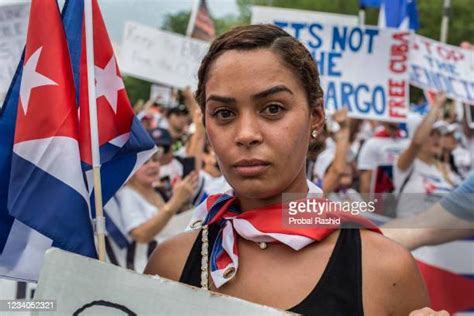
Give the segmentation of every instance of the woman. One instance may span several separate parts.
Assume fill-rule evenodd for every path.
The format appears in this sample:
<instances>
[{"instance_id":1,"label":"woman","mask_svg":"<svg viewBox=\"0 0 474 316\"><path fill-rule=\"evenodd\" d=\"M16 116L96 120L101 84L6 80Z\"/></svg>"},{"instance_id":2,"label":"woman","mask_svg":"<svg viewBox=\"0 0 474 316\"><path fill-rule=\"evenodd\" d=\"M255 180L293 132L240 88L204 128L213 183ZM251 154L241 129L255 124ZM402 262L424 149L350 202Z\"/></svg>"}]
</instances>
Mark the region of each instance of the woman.
<instances>
[{"instance_id":1,"label":"woman","mask_svg":"<svg viewBox=\"0 0 474 316\"><path fill-rule=\"evenodd\" d=\"M454 173L449 164L442 162L441 159L443 149L442 144L442 133L445 126L442 121L437 121L441 113L442 108L446 100L444 95L439 94L427 114L416 129L409 145L400 155L396 161L394 169L394 180L396 191L398 195L397 217L408 217L416 215L434 204L442 197L454 189L460 182L460 178Z\"/></svg>"},{"instance_id":2,"label":"woman","mask_svg":"<svg viewBox=\"0 0 474 316\"><path fill-rule=\"evenodd\" d=\"M159 158L162 153L158 152L142 166L137 171L122 189L114 196L113 203L108 206L107 212L115 217L116 222L121 224L122 228L129 236L132 241L127 248L125 258L117 258L116 254L121 252L117 249L114 251L109 251L115 248L112 244L108 244L109 252L109 258L113 263L126 266L128 268L142 273L149 256L157 243L157 236L175 214L188 205L197 184L197 176L194 172L181 181L175 184L172 197L166 204L160 194L156 192L154 186L159 178L160 168ZM111 256L115 257L114 261Z\"/></svg>"},{"instance_id":3,"label":"woman","mask_svg":"<svg viewBox=\"0 0 474 316\"><path fill-rule=\"evenodd\" d=\"M209 215L217 214L205 219L203 229L184 233L158 246L144 272L148 274L157 274L166 278L208 288L215 291L257 303L304 314L333 315L380 315L406 315L412 310L428 304L426 293L412 257L405 250L376 233L356 230L337 230L319 241L310 243L298 251L281 242L255 242L268 240L268 234L242 238L243 231L237 231L236 222L225 215L231 213L226 208L237 210L239 219L250 214L263 225L272 223L274 231L284 233L293 247L293 240L299 237L296 230L284 231L280 221L266 215L270 211L275 216L281 216L281 209L276 212L266 206L280 202L284 193L297 193L318 192L306 180L305 162L310 140L316 137L324 122L323 102L317 69L308 51L295 39L279 28L268 25L252 25L234 29L215 40L203 60L198 74L199 80L196 96L203 113L209 140L216 154L220 168L233 190L233 200L224 196L225 207L209 198L205 203L212 206ZM224 246L234 239L233 255ZM222 265L233 265L231 269L218 270ZM247 222L259 226L253 219L247 217ZM223 248L230 257L226 257Z\"/></svg>"}]
</instances>

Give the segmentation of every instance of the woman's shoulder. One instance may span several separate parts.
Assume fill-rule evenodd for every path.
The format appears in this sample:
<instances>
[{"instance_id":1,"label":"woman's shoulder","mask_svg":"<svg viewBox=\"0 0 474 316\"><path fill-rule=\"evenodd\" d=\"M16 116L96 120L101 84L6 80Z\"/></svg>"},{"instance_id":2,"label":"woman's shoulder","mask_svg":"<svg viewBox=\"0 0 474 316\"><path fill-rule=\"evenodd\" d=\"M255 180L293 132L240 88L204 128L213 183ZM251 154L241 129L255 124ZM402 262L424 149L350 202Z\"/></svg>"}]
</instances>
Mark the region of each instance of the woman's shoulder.
<instances>
[{"instance_id":1,"label":"woman's shoulder","mask_svg":"<svg viewBox=\"0 0 474 316\"><path fill-rule=\"evenodd\" d=\"M429 299L420 273L417 267L415 260L409 251L402 246L382 235L368 230L361 230L362 252L362 273L364 277L364 298L370 300L377 298L386 305L385 309L395 315L400 314L407 314L412 310L429 305ZM386 300L387 296L392 299Z\"/></svg>"},{"instance_id":2,"label":"woman's shoulder","mask_svg":"<svg viewBox=\"0 0 474 316\"><path fill-rule=\"evenodd\" d=\"M415 260L409 251L399 244L381 234L366 230L361 230L362 252L363 258L367 258L364 263L373 270L370 272L377 274L384 275L388 273L394 276L400 276L412 274L418 274L418 271Z\"/></svg>"},{"instance_id":3,"label":"woman's shoulder","mask_svg":"<svg viewBox=\"0 0 474 316\"><path fill-rule=\"evenodd\" d=\"M144 271L144 274L158 275L172 280L179 281L180 277L189 254L194 243L200 231L198 230L194 230L181 233L159 244L158 245L150 257L147 265Z\"/></svg>"}]
</instances>

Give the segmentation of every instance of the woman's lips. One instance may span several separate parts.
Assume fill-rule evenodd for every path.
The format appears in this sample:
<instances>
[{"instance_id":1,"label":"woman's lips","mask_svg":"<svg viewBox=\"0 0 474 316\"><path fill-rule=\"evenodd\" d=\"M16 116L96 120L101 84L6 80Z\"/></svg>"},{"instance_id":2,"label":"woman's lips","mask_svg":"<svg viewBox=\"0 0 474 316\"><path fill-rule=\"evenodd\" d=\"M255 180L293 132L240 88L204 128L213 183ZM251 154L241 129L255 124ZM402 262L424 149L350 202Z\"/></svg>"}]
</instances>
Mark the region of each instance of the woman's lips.
<instances>
[{"instance_id":1,"label":"woman's lips","mask_svg":"<svg viewBox=\"0 0 474 316\"><path fill-rule=\"evenodd\" d=\"M241 160L233 165L233 167L238 175L242 176L243 177L255 177L261 175L269 168L270 164L269 162L263 160L255 159L243 159L245 160Z\"/></svg>"}]
</instances>

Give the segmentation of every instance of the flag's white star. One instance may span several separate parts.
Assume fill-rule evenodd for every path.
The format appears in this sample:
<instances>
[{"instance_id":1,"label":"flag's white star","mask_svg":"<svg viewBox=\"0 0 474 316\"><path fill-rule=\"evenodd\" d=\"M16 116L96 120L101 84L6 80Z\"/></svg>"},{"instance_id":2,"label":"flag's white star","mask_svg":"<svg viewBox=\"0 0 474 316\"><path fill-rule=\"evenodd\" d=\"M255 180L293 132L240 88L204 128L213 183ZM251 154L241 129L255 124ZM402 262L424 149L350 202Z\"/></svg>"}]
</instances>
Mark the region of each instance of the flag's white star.
<instances>
[{"instance_id":1,"label":"flag's white star","mask_svg":"<svg viewBox=\"0 0 474 316\"><path fill-rule=\"evenodd\" d=\"M30 94L32 89L37 87L49 85L58 85L58 84L45 76L37 72L36 69L42 49L42 46L33 53L25 64L24 63L22 78L20 88L20 97L23 110L25 115L26 115L28 109L29 103Z\"/></svg>"},{"instance_id":2,"label":"flag's white star","mask_svg":"<svg viewBox=\"0 0 474 316\"><path fill-rule=\"evenodd\" d=\"M115 114L117 111L117 107L118 91L125 88L122 79L117 75L116 68L116 63L113 54L111 58L103 70L95 65L96 87L96 99L104 95L114 112Z\"/></svg>"}]
</instances>

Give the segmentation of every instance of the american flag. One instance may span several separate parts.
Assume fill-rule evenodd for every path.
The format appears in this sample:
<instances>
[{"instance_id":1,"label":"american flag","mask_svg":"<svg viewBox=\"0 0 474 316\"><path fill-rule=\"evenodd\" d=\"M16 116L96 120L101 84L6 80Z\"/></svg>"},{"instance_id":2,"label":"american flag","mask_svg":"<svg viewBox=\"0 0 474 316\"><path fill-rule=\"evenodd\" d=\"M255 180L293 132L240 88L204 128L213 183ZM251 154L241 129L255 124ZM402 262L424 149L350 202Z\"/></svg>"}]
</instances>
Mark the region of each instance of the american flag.
<instances>
[{"instance_id":1,"label":"american flag","mask_svg":"<svg viewBox=\"0 0 474 316\"><path fill-rule=\"evenodd\" d=\"M198 1L198 5L192 13L188 27L188 35L194 38L200 39L206 41L212 41L215 37L215 29L214 24L207 7L206 0L195 0Z\"/></svg>"}]
</instances>

